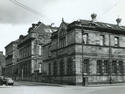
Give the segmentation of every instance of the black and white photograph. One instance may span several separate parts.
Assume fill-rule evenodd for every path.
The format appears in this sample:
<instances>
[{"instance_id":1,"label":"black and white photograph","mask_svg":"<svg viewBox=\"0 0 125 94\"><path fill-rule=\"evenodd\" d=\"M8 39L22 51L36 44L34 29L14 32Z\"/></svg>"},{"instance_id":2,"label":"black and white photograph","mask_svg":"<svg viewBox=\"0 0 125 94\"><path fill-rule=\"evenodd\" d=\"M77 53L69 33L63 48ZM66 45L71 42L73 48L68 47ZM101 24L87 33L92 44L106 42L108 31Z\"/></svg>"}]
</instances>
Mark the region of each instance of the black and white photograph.
<instances>
[{"instance_id":1,"label":"black and white photograph","mask_svg":"<svg viewBox=\"0 0 125 94\"><path fill-rule=\"evenodd\" d=\"M0 94L125 94L125 0L0 0Z\"/></svg>"}]
</instances>

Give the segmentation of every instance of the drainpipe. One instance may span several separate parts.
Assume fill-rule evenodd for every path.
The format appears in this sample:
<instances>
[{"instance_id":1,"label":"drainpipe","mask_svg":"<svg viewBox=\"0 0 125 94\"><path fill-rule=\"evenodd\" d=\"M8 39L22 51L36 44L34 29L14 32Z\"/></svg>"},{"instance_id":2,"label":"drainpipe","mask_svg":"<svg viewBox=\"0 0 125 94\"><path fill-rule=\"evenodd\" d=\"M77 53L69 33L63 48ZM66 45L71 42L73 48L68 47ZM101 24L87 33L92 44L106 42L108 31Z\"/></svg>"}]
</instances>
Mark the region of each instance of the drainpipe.
<instances>
[{"instance_id":1,"label":"drainpipe","mask_svg":"<svg viewBox=\"0 0 125 94\"><path fill-rule=\"evenodd\" d=\"M84 56L83 51L84 51L83 48L83 43L84 45L83 40L84 42L83 37L84 32L83 28L83 24L82 27L82 31L81 29L82 37L82 81L83 79L82 85L85 86L86 86L86 84L84 74L84 57L83 54Z\"/></svg>"}]
</instances>

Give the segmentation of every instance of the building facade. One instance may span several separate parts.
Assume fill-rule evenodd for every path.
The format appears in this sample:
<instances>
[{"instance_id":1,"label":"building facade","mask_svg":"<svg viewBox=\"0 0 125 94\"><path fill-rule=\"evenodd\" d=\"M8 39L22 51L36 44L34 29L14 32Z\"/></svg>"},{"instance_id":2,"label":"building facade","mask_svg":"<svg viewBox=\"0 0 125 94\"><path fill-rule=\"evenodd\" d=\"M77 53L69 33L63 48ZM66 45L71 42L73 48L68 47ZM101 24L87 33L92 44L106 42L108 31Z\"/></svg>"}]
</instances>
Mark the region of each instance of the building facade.
<instances>
[{"instance_id":1,"label":"building facade","mask_svg":"<svg viewBox=\"0 0 125 94\"><path fill-rule=\"evenodd\" d=\"M5 56L4 56L2 51L0 51L0 76L3 75L3 70L5 66Z\"/></svg>"},{"instance_id":2,"label":"building facade","mask_svg":"<svg viewBox=\"0 0 125 94\"><path fill-rule=\"evenodd\" d=\"M42 46L47 43L49 43L51 39L50 39L52 31L52 30L51 26L48 26L40 22L36 23L38 24L32 24L32 26L33 27L29 28L28 33L26 36L20 35L19 40L18 47L19 55L18 64L16 66L17 73L16 78L18 80L23 80L36 81L40 81L41 71L41 65L43 62L43 48Z\"/></svg>"},{"instance_id":3,"label":"building facade","mask_svg":"<svg viewBox=\"0 0 125 94\"><path fill-rule=\"evenodd\" d=\"M87 20L81 20L75 21L71 23L67 23L62 20L62 22L59 27L60 28L54 28L50 26L48 26L40 22L36 24L32 24L32 27L28 29L28 34L24 36L25 35L20 35L18 42L15 47L16 51L14 52L18 55L16 55L16 63L12 62L13 53L12 46L8 46L14 43L10 43L6 48L6 59L7 63L6 68L7 68L10 73L6 72L7 74L12 75L17 80L23 80L36 81L52 83L69 84L80 85L84 85L104 83L116 83L125 82L125 27L120 25L121 18L116 19L117 23L118 24L110 24L96 21L96 15L94 14L91 15L92 19L91 21ZM12 65L14 65L14 67L8 67Z\"/></svg>"},{"instance_id":4,"label":"building facade","mask_svg":"<svg viewBox=\"0 0 125 94\"><path fill-rule=\"evenodd\" d=\"M16 74L15 75L16 71L14 66L17 64L17 60L19 56L18 53L19 55L17 47L18 41L18 40L14 41L13 41L6 46L5 49L5 55L6 63L5 68L4 75L10 77L14 77Z\"/></svg>"},{"instance_id":5,"label":"building facade","mask_svg":"<svg viewBox=\"0 0 125 94\"><path fill-rule=\"evenodd\" d=\"M86 85L91 84L106 83L110 83L125 82L125 27L119 25L121 20L120 18L116 20L118 24L111 24L99 22L94 21L95 17L94 18L92 14L92 21L84 20L75 21L69 24L68 24L63 21L62 22L58 30L52 34L50 43L43 46L44 50L43 51L44 56L43 61L44 61L42 71L43 73L42 80L46 82L56 83L69 84L73 84L78 85L76 84Z\"/></svg>"}]
</instances>

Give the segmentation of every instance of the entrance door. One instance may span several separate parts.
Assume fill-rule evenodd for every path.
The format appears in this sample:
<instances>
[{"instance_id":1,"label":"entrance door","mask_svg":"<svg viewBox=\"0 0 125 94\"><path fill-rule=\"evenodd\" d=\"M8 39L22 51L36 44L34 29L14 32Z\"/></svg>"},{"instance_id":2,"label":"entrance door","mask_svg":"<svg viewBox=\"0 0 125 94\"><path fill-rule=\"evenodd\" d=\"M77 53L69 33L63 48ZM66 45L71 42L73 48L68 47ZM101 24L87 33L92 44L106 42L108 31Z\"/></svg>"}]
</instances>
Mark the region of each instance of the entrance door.
<instances>
[{"instance_id":1,"label":"entrance door","mask_svg":"<svg viewBox=\"0 0 125 94\"><path fill-rule=\"evenodd\" d=\"M88 77L83 77L83 81L82 84L83 86L87 86L88 84Z\"/></svg>"}]
</instances>

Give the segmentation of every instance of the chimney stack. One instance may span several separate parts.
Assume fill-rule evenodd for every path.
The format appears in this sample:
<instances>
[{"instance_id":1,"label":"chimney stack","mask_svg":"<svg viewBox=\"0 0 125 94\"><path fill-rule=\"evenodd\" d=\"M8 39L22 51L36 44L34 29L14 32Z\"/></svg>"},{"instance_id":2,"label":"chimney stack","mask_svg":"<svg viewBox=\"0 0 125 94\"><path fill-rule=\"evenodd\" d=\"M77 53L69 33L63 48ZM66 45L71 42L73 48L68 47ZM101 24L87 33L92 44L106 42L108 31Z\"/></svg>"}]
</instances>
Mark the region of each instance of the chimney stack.
<instances>
[{"instance_id":1,"label":"chimney stack","mask_svg":"<svg viewBox=\"0 0 125 94\"><path fill-rule=\"evenodd\" d=\"M3 55L3 51L0 51L0 54Z\"/></svg>"},{"instance_id":2,"label":"chimney stack","mask_svg":"<svg viewBox=\"0 0 125 94\"><path fill-rule=\"evenodd\" d=\"M117 18L116 20L118 27L121 23L122 19L121 18Z\"/></svg>"},{"instance_id":3,"label":"chimney stack","mask_svg":"<svg viewBox=\"0 0 125 94\"><path fill-rule=\"evenodd\" d=\"M96 20L97 14L95 13L93 13L91 14L92 22L95 22Z\"/></svg>"},{"instance_id":4,"label":"chimney stack","mask_svg":"<svg viewBox=\"0 0 125 94\"><path fill-rule=\"evenodd\" d=\"M35 28L36 24L32 24L32 28Z\"/></svg>"},{"instance_id":5,"label":"chimney stack","mask_svg":"<svg viewBox=\"0 0 125 94\"><path fill-rule=\"evenodd\" d=\"M41 23L40 20L37 24L38 27Z\"/></svg>"}]
</instances>

